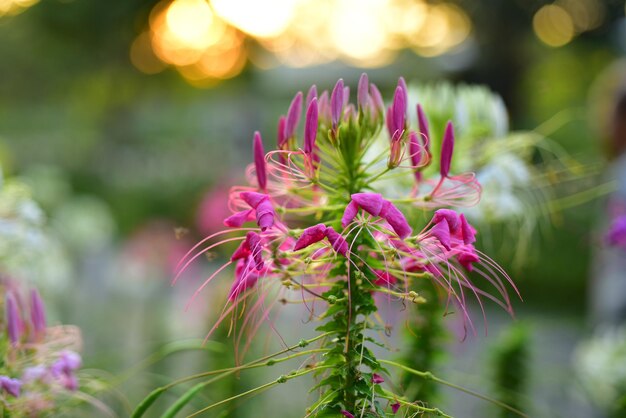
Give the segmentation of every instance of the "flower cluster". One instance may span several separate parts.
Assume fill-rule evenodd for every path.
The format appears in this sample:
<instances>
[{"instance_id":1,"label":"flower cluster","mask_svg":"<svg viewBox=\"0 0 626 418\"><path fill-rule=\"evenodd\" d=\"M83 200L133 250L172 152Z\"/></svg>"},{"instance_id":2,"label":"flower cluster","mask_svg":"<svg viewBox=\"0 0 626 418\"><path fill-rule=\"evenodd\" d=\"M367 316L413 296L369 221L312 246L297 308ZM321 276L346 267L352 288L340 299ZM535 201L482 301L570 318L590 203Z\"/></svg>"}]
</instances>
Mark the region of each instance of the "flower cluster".
<instances>
[{"instance_id":1,"label":"flower cluster","mask_svg":"<svg viewBox=\"0 0 626 418\"><path fill-rule=\"evenodd\" d=\"M312 314L325 321L317 330L323 333L322 345L323 357L311 368L319 376L320 400L309 409L309 414L341 413L345 416L363 416L363 410L379 414L404 408L426 412L440 411L424 407L382 388L384 369L367 346L374 341L364 332L382 327L376 317L377 306L373 295L384 294L392 300L429 303L415 291L418 283L431 282L448 305L456 305L466 323L474 327L468 311L468 296L472 295L482 308L483 298L491 299L508 311L512 310L506 284L514 286L508 275L494 262L474 246L477 232L463 215L449 208L475 204L480 198L481 187L472 173L454 174L451 169L455 138L452 122L446 123L439 153L439 169L434 175L427 168L433 163L428 118L419 104L414 109L419 125L411 128L409 98L404 80L400 78L390 105L386 108L378 88L363 74L358 82L356 103L350 103L350 90L340 79L331 91L318 94L316 86L311 87L305 99L301 92L295 96L286 115L279 118L276 149L265 153L260 132L253 136L254 163L246 169L248 185L232 187L228 203L233 214L223 221L227 229L210 235L192 248L179 264L176 281L189 265L202 254L217 246L231 242L239 243L231 258L201 285L194 297L228 266L235 263L235 277L222 315L209 334L226 318L242 318L237 343L248 329L246 346L277 303L293 301L289 294L296 293ZM381 185L404 177L412 178L412 188L386 188L383 196ZM298 142L299 121L304 113L302 143ZM238 236L219 239L232 233Z\"/></svg>"},{"instance_id":2,"label":"flower cluster","mask_svg":"<svg viewBox=\"0 0 626 418\"><path fill-rule=\"evenodd\" d=\"M2 336L7 348L4 354L3 365L0 369L0 400L6 408L17 416L35 416L55 408L55 398L76 391L79 385L76 373L81 367L81 357L75 352L80 344L78 333L71 328L47 326L44 304L37 290L32 288L27 297L23 297L22 288L15 282L6 279L2 284L4 296L4 314L1 322L5 331Z\"/></svg>"}]
</instances>

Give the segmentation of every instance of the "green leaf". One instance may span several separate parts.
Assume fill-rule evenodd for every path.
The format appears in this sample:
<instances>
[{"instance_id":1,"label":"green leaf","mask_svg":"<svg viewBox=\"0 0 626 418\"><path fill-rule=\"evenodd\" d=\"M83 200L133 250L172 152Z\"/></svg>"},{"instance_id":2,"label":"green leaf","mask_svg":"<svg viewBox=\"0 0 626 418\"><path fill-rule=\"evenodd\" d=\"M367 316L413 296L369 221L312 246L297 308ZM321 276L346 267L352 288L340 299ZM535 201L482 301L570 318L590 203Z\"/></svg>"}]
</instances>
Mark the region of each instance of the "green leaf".
<instances>
[{"instance_id":1,"label":"green leaf","mask_svg":"<svg viewBox=\"0 0 626 418\"><path fill-rule=\"evenodd\" d=\"M165 412L160 418L172 418L187 404L205 387L212 381L208 381L206 382L202 382L195 385L187 391L171 406Z\"/></svg>"},{"instance_id":2,"label":"green leaf","mask_svg":"<svg viewBox=\"0 0 626 418\"><path fill-rule=\"evenodd\" d=\"M160 387L151 392L147 397L143 399L133 412L130 418L137 418L142 417L148 408L159 398L161 394L165 392L168 389L165 387Z\"/></svg>"}]
</instances>

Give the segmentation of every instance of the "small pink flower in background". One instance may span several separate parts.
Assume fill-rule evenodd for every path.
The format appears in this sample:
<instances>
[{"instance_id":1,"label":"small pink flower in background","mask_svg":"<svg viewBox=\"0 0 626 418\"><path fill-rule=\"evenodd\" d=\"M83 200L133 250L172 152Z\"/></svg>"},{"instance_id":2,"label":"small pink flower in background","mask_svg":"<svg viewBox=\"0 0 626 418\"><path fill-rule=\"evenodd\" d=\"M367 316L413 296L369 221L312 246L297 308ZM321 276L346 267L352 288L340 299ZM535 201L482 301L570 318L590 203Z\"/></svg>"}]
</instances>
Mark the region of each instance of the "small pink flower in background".
<instances>
[{"instance_id":1,"label":"small pink flower in background","mask_svg":"<svg viewBox=\"0 0 626 418\"><path fill-rule=\"evenodd\" d=\"M217 230L221 229L224 219L228 217L231 213L227 204L229 193L228 187L221 185L225 182L219 182L220 186L212 188L206 191L197 209L196 224L200 233L207 235Z\"/></svg>"},{"instance_id":2,"label":"small pink flower in background","mask_svg":"<svg viewBox=\"0 0 626 418\"><path fill-rule=\"evenodd\" d=\"M345 410L343 410L342 409L341 414L348 418L355 418L355 416L351 413Z\"/></svg>"},{"instance_id":3,"label":"small pink flower in background","mask_svg":"<svg viewBox=\"0 0 626 418\"><path fill-rule=\"evenodd\" d=\"M621 215L614 219L605 238L608 245L616 247L620 247L626 249L626 215Z\"/></svg>"},{"instance_id":4,"label":"small pink flower in background","mask_svg":"<svg viewBox=\"0 0 626 418\"><path fill-rule=\"evenodd\" d=\"M13 397L19 397L20 395L22 383L19 379L10 378L6 376L0 376L0 388L6 393Z\"/></svg>"}]
</instances>

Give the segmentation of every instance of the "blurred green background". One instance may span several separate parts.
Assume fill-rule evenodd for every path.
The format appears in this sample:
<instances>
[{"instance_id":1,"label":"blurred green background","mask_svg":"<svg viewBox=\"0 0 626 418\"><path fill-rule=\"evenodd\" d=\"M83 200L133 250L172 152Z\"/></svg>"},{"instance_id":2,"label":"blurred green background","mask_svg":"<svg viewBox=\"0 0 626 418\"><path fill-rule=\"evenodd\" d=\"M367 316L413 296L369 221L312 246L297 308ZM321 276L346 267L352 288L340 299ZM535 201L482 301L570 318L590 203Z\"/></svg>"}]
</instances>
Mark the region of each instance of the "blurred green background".
<instances>
[{"instance_id":1,"label":"blurred green background","mask_svg":"<svg viewBox=\"0 0 626 418\"><path fill-rule=\"evenodd\" d=\"M578 160L593 167L603 164L601 137L589 108L593 81L626 51L625 5L623 0L501 1L497 0L307 1L187 1L0 0L0 161L5 177L20 177L32 187L34 197L47 213L49 226L63 242L72 264L66 286L47 285L56 321L80 325L85 341L84 357L89 366L120 374L168 340L203 337L209 324L206 312L184 314L182 308L193 287L212 266L208 262L188 277L188 287L169 289L173 261L190 244L220 225L219 194L243 177L243 168L251 159L251 133L260 129L267 145L274 143L277 117L285 112L293 93L314 83L328 89L340 76L353 87L364 70L388 98L399 75L414 83L441 80L484 84L502 96L509 111L511 130L531 130L559 114L561 122L549 136ZM492 254L512 273L524 297L517 316L539 323L537 341L556 330L567 335L554 343L552 354L584 335L592 250L599 240L593 231L602 202L594 200L548 217L532 241L532 256L521 268L513 267L510 252ZM145 386L125 390L132 405L161 378L144 377ZM569 186L575 191L598 182L596 168ZM168 365L178 375L196 370L191 359L182 369ZM201 205L209 189L218 196ZM568 368L569 354L564 354L559 367ZM153 372L167 374L167 363ZM558 395L556 402L569 403Z\"/></svg>"}]
</instances>

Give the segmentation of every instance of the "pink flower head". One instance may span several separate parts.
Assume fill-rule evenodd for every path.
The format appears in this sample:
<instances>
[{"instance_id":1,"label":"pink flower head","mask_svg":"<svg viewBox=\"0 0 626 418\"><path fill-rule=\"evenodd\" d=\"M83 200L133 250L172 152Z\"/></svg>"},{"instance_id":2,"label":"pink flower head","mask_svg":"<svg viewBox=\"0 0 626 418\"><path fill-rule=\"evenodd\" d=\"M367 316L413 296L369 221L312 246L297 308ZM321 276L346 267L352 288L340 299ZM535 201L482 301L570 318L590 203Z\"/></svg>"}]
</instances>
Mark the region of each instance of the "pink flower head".
<instances>
[{"instance_id":1,"label":"pink flower head","mask_svg":"<svg viewBox=\"0 0 626 418\"><path fill-rule=\"evenodd\" d=\"M6 319L6 324L8 336L12 346L14 346L18 344L22 335L22 322L20 316L19 310L15 299L12 294L8 293L7 292L5 300L6 312L5 311Z\"/></svg>"},{"instance_id":2,"label":"pink flower head","mask_svg":"<svg viewBox=\"0 0 626 418\"><path fill-rule=\"evenodd\" d=\"M343 256L347 256L349 250L349 246L346 240L338 233L331 227L327 227L326 232L326 236L329 242L332 246L335 251Z\"/></svg>"},{"instance_id":3,"label":"pink flower head","mask_svg":"<svg viewBox=\"0 0 626 418\"><path fill-rule=\"evenodd\" d=\"M11 396L16 398L20 396L22 383L19 379L10 378L7 376L2 375L0 378L0 387L3 391Z\"/></svg>"},{"instance_id":4,"label":"pink flower head","mask_svg":"<svg viewBox=\"0 0 626 418\"><path fill-rule=\"evenodd\" d=\"M396 414L400 408L401 404L397 402L391 405L393 415L394 414Z\"/></svg>"},{"instance_id":5,"label":"pink flower head","mask_svg":"<svg viewBox=\"0 0 626 418\"><path fill-rule=\"evenodd\" d=\"M358 84L357 95L357 102L360 110L363 111L368 108L369 102L369 96L368 92L369 88L369 83L367 74L363 73L360 77Z\"/></svg>"},{"instance_id":6,"label":"pink flower head","mask_svg":"<svg viewBox=\"0 0 626 418\"><path fill-rule=\"evenodd\" d=\"M430 139L428 122L425 114L421 106L421 105L417 104L417 114L419 131L422 136L424 140L424 145L426 150L430 155Z\"/></svg>"},{"instance_id":7,"label":"pink flower head","mask_svg":"<svg viewBox=\"0 0 626 418\"><path fill-rule=\"evenodd\" d=\"M316 85L312 85L309 90L306 97L305 104L307 109L314 98L316 99L318 95L317 94L317 90Z\"/></svg>"},{"instance_id":8,"label":"pink flower head","mask_svg":"<svg viewBox=\"0 0 626 418\"><path fill-rule=\"evenodd\" d=\"M256 211L256 217L258 226L264 231L274 225L275 217L275 212L271 203L268 195L255 192L241 192L240 197L250 206Z\"/></svg>"},{"instance_id":9,"label":"pink flower head","mask_svg":"<svg viewBox=\"0 0 626 418\"><path fill-rule=\"evenodd\" d=\"M303 96L301 92L298 92L295 96L290 105L287 115L286 123L285 128L285 137L288 139L295 137L295 132L298 126L299 122L302 112L302 104Z\"/></svg>"},{"instance_id":10,"label":"pink flower head","mask_svg":"<svg viewBox=\"0 0 626 418\"><path fill-rule=\"evenodd\" d=\"M39 293L36 289L32 289L30 293L30 302L31 322L33 329L34 335L36 339L41 341L45 337L46 331L46 321L45 308L43 302Z\"/></svg>"},{"instance_id":11,"label":"pink flower head","mask_svg":"<svg viewBox=\"0 0 626 418\"><path fill-rule=\"evenodd\" d=\"M372 383L375 384L381 384L385 381L383 377L378 374L374 373L372 376Z\"/></svg>"},{"instance_id":12,"label":"pink flower head","mask_svg":"<svg viewBox=\"0 0 626 418\"><path fill-rule=\"evenodd\" d=\"M440 169L440 173L443 178L448 177L450 169L451 161L453 153L454 145L454 132L452 123L449 120L446 126L444 135L442 143L441 156Z\"/></svg>"},{"instance_id":13,"label":"pink flower head","mask_svg":"<svg viewBox=\"0 0 626 418\"><path fill-rule=\"evenodd\" d=\"M326 231L327 227L321 223L314 226L305 229L300 236L296 242L294 246L294 252L307 247L315 243L322 241L326 236Z\"/></svg>"},{"instance_id":14,"label":"pink flower head","mask_svg":"<svg viewBox=\"0 0 626 418\"><path fill-rule=\"evenodd\" d=\"M403 214L390 202L382 198L381 194L373 193L356 193L351 196L352 202L346 208L342 220L342 225L345 227L353 220L360 208L372 215L380 217L388 222L402 240L412 234L412 230Z\"/></svg>"},{"instance_id":15,"label":"pink flower head","mask_svg":"<svg viewBox=\"0 0 626 418\"><path fill-rule=\"evenodd\" d=\"M344 101L344 86L343 79L339 79L336 84L332 92L330 102L331 115L332 125L333 129L336 129L340 120L343 111Z\"/></svg>"},{"instance_id":16,"label":"pink flower head","mask_svg":"<svg viewBox=\"0 0 626 418\"><path fill-rule=\"evenodd\" d=\"M318 129L318 107L317 98L313 98L308 107L306 115L304 137L304 152L308 154L312 154L314 150L317 133Z\"/></svg>"},{"instance_id":17,"label":"pink flower head","mask_svg":"<svg viewBox=\"0 0 626 418\"><path fill-rule=\"evenodd\" d=\"M355 418L353 414L345 410L341 410L341 414L348 418Z\"/></svg>"},{"instance_id":18,"label":"pink flower head","mask_svg":"<svg viewBox=\"0 0 626 418\"><path fill-rule=\"evenodd\" d=\"M262 139L260 134L257 130L254 134L253 143L253 148L254 160L258 185L261 190L265 190L267 185L267 179L265 157L265 153L263 147Z\"/></svg>"}]
</instances>

